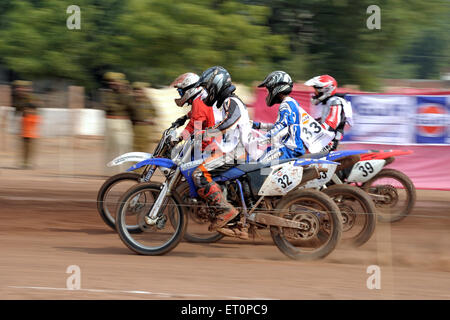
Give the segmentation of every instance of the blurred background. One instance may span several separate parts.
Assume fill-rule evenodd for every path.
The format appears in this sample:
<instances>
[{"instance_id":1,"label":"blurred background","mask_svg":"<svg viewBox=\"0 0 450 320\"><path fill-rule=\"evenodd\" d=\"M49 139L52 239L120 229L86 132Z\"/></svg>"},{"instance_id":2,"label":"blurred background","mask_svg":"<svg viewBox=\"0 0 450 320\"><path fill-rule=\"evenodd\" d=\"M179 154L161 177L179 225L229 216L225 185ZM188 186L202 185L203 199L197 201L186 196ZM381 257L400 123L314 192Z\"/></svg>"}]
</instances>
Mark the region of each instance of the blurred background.
<instances>
[{"instance_id":1,"label":"blurred background","mask_svg":"<svg viewBox=\"0 0 450 320\"><path fill-rule=\"evenodd\" d=\"M213 65L221 65L228 69L238 86L238 93L251 109L251 113L256 120L274 121L277 109L264 106L265 92L256 90L254 85L273 70L286 70L297 83L294 94L304 108L314 114L318 111L309 106L310 89L301 84L306 80L319 74L331 74L338 82L341 93L381 93L399 95L437 94L446 97L450 86L450 3L446 0L419 1L325 0L194 0L181 2L173 0L132 0L128 1L84 0L75 1L37 0L12 1L2 0L0 4L0 49L1 167L15 168L22 148L16 138L21 132L20 115L14 107L14 80L31 80L31 90L41 117L36 130L36 143L34 168L76 174L86 173L104 174L104 165L113 155L103 156L105 129L105 107L101 97L101 90L109 87L104 75L110 71L123 73L128 84L138 81L147 83L145 90L156 110L153 134L157 140L161 131L188 110L176 107L172 100L177 97L176 90L167 86L180 74L186 72L200 72ZM372 13L366 11L371 4L380 7L380 29L368 29L367 22ZM74 11L66 11L72 4L79 7L79 29L68 29L68 23L72 22ZM82 149L99 151L98 160L91 153L86 165L74 165L83 161L82 153L73 151ZM38 153L58 154L46 161ZM443 126L447 135L448 123L445 117ZM448 110L448 98L442 109ZM358 106L355 99L354 106L358 115ZM374 142L361 139L356 142Z\"/></svg>"}]
</instances>

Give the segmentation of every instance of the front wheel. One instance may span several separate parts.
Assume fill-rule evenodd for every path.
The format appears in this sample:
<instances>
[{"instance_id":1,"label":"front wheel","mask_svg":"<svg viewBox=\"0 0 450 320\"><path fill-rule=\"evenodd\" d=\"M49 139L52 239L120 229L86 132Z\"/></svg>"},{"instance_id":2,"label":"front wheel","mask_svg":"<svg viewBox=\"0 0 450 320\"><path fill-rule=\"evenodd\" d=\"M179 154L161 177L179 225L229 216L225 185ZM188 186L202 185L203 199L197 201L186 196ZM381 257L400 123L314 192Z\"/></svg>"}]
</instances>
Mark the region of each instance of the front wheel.
<instances>
[{"instance_id":1,"label":"front wheel","mask_svg":"<svg viewBox=\"0 0 450 320\"><path fill-rule=\"evenodd\" d=\"M398 170L392 169L383 169L374 177L362 185L362 189L368 193L372 198L377 209L378 219L381 222L390 222L390 223L402 220L412 211L416 200L416 190L414 185L410 178Z\"/></svg>"},{"instance_id":2,"label":"front wheel","mask_svg":"<svg viewBox=\"0 0 450 320\"><path fill-rule=\"evenodd\" d=\"M332 252L339 242L342 234L342 220L338 206L333 201L328 195L316 190L307 189L293 191L279 201L274 210L274 214L283 218L300 222L309 227L302 230L290 228L271 226L270 230L272 238L277 247L286 255L292 259L301 260L315 260L324 258Z\"/></svg>"},{"instance_id":3,"label":"front wheel","mask_svg":"<svg viewBox=\"0 0 450 320\"><path fill-rule=\"evenodd\" d=\"M342 243L347 245L356 246L361 246L369 240L375 231L376 223L376 208L371 198L362 190L354 186L340 184L342 185L334 185L323 190L322 190L325 194L329 195L338 206L342 215L343 223L343 228Z\"/></svg>"},{"instance_id":4,"label":"front wheel","mask_svg":"<svg viewBox=\"0 0 450 320\"><path fill-rule=\"evenodd\" d=\"M146 255L160 255L165 254L174 249L182 239L185 231L187 222L181 200L179 196L176 192L171 192L171 195L167 195L160 208L156 220L152 225L148 225L144 219L150 212L155 202L161 194L162 185L153 183L141 183L130 188L121 198L116 215L116 229L120 238L128 248L139 254ZM143 232L140 233L132 233L128 231L137 227ZM136 207L136 201L140 206Z\"/></svg>"}]
</instances>

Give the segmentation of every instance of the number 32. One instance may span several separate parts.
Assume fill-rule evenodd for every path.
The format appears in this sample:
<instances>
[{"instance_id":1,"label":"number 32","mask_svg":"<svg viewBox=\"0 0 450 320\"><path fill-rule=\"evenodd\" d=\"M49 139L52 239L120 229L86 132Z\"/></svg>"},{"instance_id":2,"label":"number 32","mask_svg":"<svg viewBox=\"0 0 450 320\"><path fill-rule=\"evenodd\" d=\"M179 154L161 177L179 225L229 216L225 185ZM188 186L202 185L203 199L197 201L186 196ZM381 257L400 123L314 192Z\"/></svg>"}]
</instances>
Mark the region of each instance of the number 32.
<instances>
[{"instance_id":1,"label":"number 32","mask_svg":"<svg viewBox=\"0 0 450 320\"><path fill-rule=\"evenodd\" d=\"M278 179L278 183L280 184L283 189L287 188L288 186L292 184L292 183L289 179L289 178L286 174L284 175L280 178Z\"/></svg>"}]
</instances>

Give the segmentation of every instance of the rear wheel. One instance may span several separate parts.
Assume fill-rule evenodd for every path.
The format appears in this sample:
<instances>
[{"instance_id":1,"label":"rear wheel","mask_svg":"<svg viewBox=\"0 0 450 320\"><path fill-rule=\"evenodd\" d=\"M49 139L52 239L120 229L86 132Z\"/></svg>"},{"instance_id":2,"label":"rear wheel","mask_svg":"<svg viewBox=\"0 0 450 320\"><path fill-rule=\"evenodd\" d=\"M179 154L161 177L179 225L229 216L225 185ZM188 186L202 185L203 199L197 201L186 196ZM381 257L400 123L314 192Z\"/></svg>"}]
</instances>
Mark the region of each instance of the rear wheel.
<instances>
[{"instance_id":1,"label":"rear wheel","mask_svg":"<svg viewBox=\"0 0 450 320\"><path fill-rule=\"evenodd\" d=\"M290 193L279 201L276 206L273 214L286 219L302 222L307 227L303 230L282 227L272 226L270 228L271 235L274 242L281 251L290 258L298 260L315 260L324 258L334 250L340 240L342 232L342 219L338 207L329 196L319 191L308 189L306 190L297 190Z\"/></svg>"},{"instance_id":2,"label":"rear wheel","mask_svg":"<svg viewBox=\"0 0 450 320\"><path fill-rule=\"evenodd\" d=\"M166 196L166 201L164 201L159 210L157 218L153 225L148 225L144 219L151 210L161 191L161 185L153 183L141 183L130 188L122 197L120 201L116 216L116 229L121 239L127 247L138 254L147 255L162 255L174 249L182 239L185 231L187 222L179 195L173 191L170 196ZM128 230L138 227L142 232L133 234ZM135 206L136 198L140 204L137 210Z\"/></svg>"},{"instance_id":3,"label":"rear wheel","mask_svg":"<svg viewBox=\"0 0 450 320\"><path fill-rule=\"evenodd\" d=\"M113 176L106 180L103 184L99 190L97 198L97 210L100 216L107 226L115 230L115 215L120 197L132 186L139 182L140 178L140 174L129 172L125 173L120 173Z\"/></svg>"},{"instance_id":4,"label":"rear wheel","mask_svg":"<svg viewBox=\"0 0 450 320\"><path fill-rule=\"evenodd\" d=\"M414 185L410 178L398 170L392 169L383 169L373 178L362 185L362 189L368 193L372 198L375 204L377 210L378 220L382 222L395 222L404 219L413 209L416 199L416 190Z\"/></svg>"},{"instance_id":5,"label":"rear wheel","mask_svg":"<svg viewBox=\"0 0 450 320\"><path fill-rule=\"evenodd\" d=\"M342 243L347 245L360 246L367 242L374 233L376 224L376 209L372 200L366 192L356 187L348 185L334 185L322 191L326 194L329 195L338 206L340 210L343 222L343 226Z\"/></svg>"}]
</instances>

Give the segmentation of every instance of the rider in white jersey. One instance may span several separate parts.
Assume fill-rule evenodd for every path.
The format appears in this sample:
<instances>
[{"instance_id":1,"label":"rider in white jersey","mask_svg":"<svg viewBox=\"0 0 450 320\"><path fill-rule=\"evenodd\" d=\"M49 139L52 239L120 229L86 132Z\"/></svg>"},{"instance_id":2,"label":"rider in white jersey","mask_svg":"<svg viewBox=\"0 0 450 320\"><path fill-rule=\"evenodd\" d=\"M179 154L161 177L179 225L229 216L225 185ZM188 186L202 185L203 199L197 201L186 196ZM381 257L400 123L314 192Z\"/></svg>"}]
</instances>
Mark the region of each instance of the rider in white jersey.
<instances>
[{"instance_id":1,"label":"rider in white jersey","mask_svg":"<svg viewBox=\"0 0 450 320\"><path fill-rule=\"evenodd\" d=\"M305 82L305 85L313 87L315 91L315 96L313 96L311 101L315 105L322 105L322 115L319 121L321 123L322 127L335 134L333 140L326 148L330 151L336 150L339 142L343 137L345 124L353 125L351 104L344 99L336 95L337 87L337 81L332 77L328 75L320 75L322 76L317 76Z\"/></svg>"}]
</instances>

